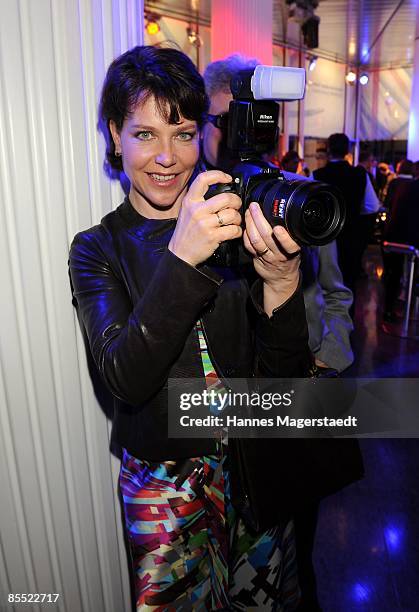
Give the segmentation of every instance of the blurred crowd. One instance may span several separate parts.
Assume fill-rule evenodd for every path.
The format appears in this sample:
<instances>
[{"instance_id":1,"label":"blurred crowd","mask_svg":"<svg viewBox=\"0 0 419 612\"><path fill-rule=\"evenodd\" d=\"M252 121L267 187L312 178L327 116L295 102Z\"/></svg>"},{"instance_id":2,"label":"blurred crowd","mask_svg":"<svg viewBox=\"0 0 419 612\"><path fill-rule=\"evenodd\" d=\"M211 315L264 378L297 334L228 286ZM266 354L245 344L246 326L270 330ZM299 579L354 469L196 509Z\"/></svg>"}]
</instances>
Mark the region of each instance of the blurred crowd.
<instances>
[{"instance_id":1,"label":"blurred crowd","mask_svg":"<svg viewBox=\"0 0 419 612\"><path fill-rule=\"evenodd\" d=\"M419 161L413 162L408 159L403 159L398 162L395 169L390 163L377 160L370 150L360 151L357 167L353 165L353 157L349 150L349 141L344 134L334 134L329 137L327 148L319 148L316 153L317 169L311 173L304 161L296 151L289 150L280 161L273 159L271 161L286 171L332 184L340 188L345 198L349 219L345 228L346 240L338 239L339 264L342 270L344 282L352 290L355 299L357 279L367 276L362 266L362 258L370 241L384 246L389 242L419 248ZM387 252L387 248L381 249L384 271L382 278L384 285L384 302L382 306L382 316L384 321L394 323L400 319L402 314L398 307L398 300L404 270L404 255L396 252ZM355 313L353 305L351 314Z\"/></svg>"}]
</instances>

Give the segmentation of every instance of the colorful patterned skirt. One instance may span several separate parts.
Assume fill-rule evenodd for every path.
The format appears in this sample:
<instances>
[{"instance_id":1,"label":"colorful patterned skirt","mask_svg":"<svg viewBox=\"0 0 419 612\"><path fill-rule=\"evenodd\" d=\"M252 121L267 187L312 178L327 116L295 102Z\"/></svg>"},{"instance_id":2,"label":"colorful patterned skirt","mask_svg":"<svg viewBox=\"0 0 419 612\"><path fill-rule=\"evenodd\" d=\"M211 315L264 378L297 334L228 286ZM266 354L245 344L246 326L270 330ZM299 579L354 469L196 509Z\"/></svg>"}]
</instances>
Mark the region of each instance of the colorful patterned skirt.
<instances>
[{"instance_id":1,"label":"colorful patterned skirt","mask_svg":"<svg viewBox=\"0 0 419 612\"><path fill-rule=\"evenodd\" d=\"M297 607L299 597L293 528L292 522L274 527L260 534L250 533L231 505L229 491L228 448L225 452L215 455L160 463L137 459L124 450L120 476L120 486L124 504L125 519L135 583L137 611L166 611L259 610L292 611Z\"/></svg>"}]
</instances>

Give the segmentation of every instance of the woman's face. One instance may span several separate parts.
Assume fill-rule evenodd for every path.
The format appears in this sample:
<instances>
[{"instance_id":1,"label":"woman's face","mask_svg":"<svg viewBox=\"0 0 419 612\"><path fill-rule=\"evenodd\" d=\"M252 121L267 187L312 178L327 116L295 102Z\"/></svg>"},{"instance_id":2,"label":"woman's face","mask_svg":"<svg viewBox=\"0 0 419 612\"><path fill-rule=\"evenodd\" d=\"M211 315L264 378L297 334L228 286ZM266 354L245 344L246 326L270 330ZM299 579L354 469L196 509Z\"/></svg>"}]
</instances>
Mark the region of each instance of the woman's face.
<instances>
[{"instance_id":1,"label":"woman's face","mask_svg":"<svg viewBox=\"0 0 419 612\"><path fill-rule=\"evenodd\" d=\"M110 128L115 144L115 151L121 153L124 171L130 181L130 201L137 211L148 218L174 218L178 215L182 199L186 191L188 183L199 157L199 143L197 122L180 117L180 124L167 124L159 113L153 96L149 96L145 101L139 103L134 110L125 120L120 133L116 128L115 122L111 121Z\"/></svg>"}]
</instances>

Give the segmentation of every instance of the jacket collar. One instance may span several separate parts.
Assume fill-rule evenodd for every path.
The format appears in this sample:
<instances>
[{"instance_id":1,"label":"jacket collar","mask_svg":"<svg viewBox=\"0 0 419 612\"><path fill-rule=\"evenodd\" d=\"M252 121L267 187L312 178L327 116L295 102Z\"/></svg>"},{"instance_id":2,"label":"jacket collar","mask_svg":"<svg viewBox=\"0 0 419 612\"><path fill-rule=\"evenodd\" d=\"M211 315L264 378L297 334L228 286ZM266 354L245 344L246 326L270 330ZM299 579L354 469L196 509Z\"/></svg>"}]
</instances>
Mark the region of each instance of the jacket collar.
<instances>
[{"instance_id":1,"label":"jacket collar","mask_svg":"<svg viewBox=\"0 0 419 612\"><path fill-rule=\"evenodd\" d=\"M165 219L150 219L142 216L132 205L127 195L122 204L117 208L117 212L122 220L125 227L138 238L145 241L164 241L164 238L171 234L177 222L177 218Z\"/></svg>"}]
</instances>

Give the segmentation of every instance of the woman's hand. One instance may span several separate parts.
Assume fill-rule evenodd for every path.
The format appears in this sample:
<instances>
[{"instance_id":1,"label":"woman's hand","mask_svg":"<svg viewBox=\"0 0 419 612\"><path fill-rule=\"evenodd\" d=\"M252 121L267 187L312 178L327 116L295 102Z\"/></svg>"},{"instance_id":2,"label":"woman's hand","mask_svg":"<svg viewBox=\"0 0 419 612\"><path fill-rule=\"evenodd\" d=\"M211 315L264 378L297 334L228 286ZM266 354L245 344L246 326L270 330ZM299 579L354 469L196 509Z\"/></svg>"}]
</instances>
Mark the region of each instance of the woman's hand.
<instances>
[{"instance_id":1,"label":"woman's hand","mask_svg":"<svg viewBox=\"0 0 419 612\"><path fill-rule=\"evenodd\" d=\"M232 177L217 169L199 174L194 181L183 200L175 230L169 244L169 249L178 257L193 266L203 262L211 256L218 247L221 242L242 237L241 216L238 211L241 206L241 200L236 194L228 193L219 194L206 201L204 196L210 185L218 183L228 183L232 181Z\"/></svg>"},{"instance_id":2,"label":"woman's hand","mask_svg":"<svg viewBox=\"0 0 419 612\"><path fill-rule=\"evenodd\" d=\"M264 282L264 303L265 311L270 315L273 309L285 302L295 291L299 283L300 247L290 236L283 226L276 226L272 228L264 216L258 203L252 202L246 212L245 216L246 228L244 234L244 244L246 248L254 257L254 267Z\"/></svg>"}]
</instances>

